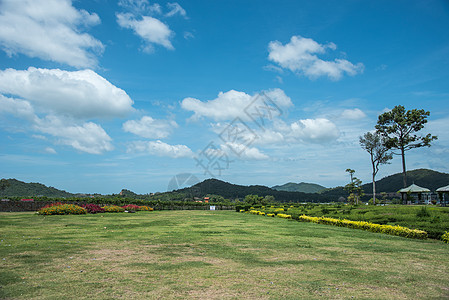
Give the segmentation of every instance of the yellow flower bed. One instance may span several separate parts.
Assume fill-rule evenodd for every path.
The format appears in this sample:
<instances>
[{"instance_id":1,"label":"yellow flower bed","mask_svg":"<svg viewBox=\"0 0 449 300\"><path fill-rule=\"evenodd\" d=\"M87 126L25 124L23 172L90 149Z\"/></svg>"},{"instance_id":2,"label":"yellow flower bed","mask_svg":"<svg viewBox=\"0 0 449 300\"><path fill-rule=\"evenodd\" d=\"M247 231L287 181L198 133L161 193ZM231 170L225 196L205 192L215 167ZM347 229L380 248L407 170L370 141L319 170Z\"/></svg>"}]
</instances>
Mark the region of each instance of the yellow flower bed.
<instances>
[{"instance_id":1,"label":"yellow flower bed","mask_svg":"<svg viewBox=\"0 0 449 300\"><path fill-rule=\"evenodd\" d=\"M85 214L87 213L86 209L74 204L64 204L60 205L56 205L49 207L40 209L38 212L39 215L57 215L78 214Z\"/></svg>"},{"instance_id":2,"label":"yellow flower bed","mask_svg":"<svg viewBox=\"0 0 449 300\"><path fill-rule=\"evenodd\" d=\"M107 205L109 206L104 206L103 209L104 209L106 213L111 213L124 212L125 210L124 208L119 206L113 205Z\"/></svg>"},{"instance_id":3,"label":"yellow flower bed","mask_svg":"<svg viewBox=\"0 0 449 300\"><path fill-rule=\"evenodd\" d=\"M410 238L423 239L427 239L427 232L420 230L414 229L410 229L406 227L399 226L385 225L376 224L368 222L362 221L354 221L343 219L344 220L331 218L321 217L312 217L303 215L299 217L300 221L314 222L312 223L331 225L356 229L360 229L377 233L381 233L399 236Z\"/></svg>"},{"instance_id":4,"label":"yellow flower bed","mask_svg":"<svg viewBox=\"0 0 449 300\"><path fill-rule=\"evenodd\" d=\"M279 213L275 216L282 218L288 219L292 219L292 216L287 214Z\"/></svg>"},{"instance_id":5,"label":"yellow flower bed","mask_svg":"<svg viewBox=\"0 0 449 300\"><path fill-rule=\"evenodd\" d=\"M152 211L155 210L151 207L147 206L140 206L140 211Z\"/></svg>"},{"instance_id":6,"label":"yellow flower bed","mask_svg":"<svg viewBox=\"0 0 449 300\"><path fill-rule=\"evenodd\" d=\"M265 215L268 217L275 217L275 214L273 213L269 213Z\"/></svg>"},{"instance_id":7,"label":"yellow flower bed","mask_svg":"<svg viewBox=\"0 0 449 300\"><path fill-rule=\"evenodd\" d=\"M445 232L442 236L441 239L444 241L442 242L449 243L449 232Z\"/></svg>"}]
</instances>

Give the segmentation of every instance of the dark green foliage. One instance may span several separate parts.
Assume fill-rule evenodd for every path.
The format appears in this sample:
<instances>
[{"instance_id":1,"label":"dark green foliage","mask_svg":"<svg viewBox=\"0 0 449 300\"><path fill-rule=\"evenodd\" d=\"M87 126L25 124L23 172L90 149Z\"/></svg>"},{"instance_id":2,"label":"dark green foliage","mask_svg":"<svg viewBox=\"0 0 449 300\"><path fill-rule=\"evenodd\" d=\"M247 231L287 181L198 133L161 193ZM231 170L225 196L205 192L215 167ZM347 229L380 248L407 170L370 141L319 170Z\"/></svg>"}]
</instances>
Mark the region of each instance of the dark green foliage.
<instances>
[{"instance_id":1,"label":"dark green foliage","mask_svg":"<svg viewBox=\"0 0 449 300\"><path fill-rule=\"evenodd\" d=\"M425 218L430 217L430 213L427 211L426 207L423 206L416 214L417 217L420 218Z\"/></svg>"},{"instance_id":2,"label":"dark green foliage","mask_svg":"<svg viewBox=\"0 0 449 300\"><path fill-rule=\"evenodd\" d=\"M48 187L40 183L27 183L14 179L9 179L5 181L6 187L0 190L0 195L5 196L31 197L37 196L56 197L72 197L75 195L65 191L59 190L53 187Z\"/></svg>"},{"instance_id":3,"label":"dark green foliage","mask_svg":"<svg viewBox=\"0 0 449 300\"><path fill-rule=\"evenodd\" d=\"M427 122L427 118L430 114L429 111L414 109L405 111L405 106L397 105L390 111L379 115L377 124L375 127L378 133L382 135L385 139L385 145L387 149L398 150L400 155L402 159L403 173L403 187L407 187L407 177L405 159L405 152L412 149L423 147L430 147L432 141L438 138L429 133L425 136L421 136L416 133L424 128L424 126Z\"/></svg>"}]
</instances>

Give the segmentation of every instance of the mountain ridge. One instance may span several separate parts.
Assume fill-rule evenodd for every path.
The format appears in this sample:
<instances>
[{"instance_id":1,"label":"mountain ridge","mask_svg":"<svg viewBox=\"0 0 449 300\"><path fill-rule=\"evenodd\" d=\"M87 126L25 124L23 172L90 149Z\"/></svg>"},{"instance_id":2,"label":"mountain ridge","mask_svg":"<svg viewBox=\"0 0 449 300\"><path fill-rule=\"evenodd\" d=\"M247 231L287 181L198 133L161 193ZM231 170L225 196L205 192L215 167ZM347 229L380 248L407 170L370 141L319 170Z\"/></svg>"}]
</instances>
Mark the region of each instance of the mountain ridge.
<instances>
[{"instance_id":1,"label":"mountain ridge","mask_svg":"<svg viewBox=\"0 0 449 300\"><path fill-rule=\"evenodd\" d=\"M326 189L327 188L319 184L302 182L299 183L289 182L282 185L277 185L270 187L273 189L280 191L300 192L309 193L318 193Z\"/></svg>"}]
</instances>

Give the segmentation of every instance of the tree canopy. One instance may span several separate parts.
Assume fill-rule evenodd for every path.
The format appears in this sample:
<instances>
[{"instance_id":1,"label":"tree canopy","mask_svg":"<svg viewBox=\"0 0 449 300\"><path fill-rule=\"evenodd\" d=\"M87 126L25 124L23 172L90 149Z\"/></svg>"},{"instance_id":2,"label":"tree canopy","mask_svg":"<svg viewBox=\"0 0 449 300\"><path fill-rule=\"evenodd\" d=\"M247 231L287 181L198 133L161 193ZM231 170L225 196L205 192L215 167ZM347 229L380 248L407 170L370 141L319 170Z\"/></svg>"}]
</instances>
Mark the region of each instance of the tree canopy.
<instances>
[{"instance_id":1,"label":"tree canopy","mask_svg":"<svg viewBox=\"0 0 449 300\"><path fill-rule=\"evenodd\" d=\"M431 112L420 109L405 110L405 106L399 105L393 108L392 110L379 115L377 124L375 127L378 133L382 135L385 139L385 145L388 149L401 151L395 154L400 154L402 158L403 172L403 184L405 188L407 186L405 158L405 152L412 149L426 146L429 147L432 141L438 138L432 134L422 135L415 134L419 131L422 130L427 122L427 118Z\"/></svg>"}]
</instances>

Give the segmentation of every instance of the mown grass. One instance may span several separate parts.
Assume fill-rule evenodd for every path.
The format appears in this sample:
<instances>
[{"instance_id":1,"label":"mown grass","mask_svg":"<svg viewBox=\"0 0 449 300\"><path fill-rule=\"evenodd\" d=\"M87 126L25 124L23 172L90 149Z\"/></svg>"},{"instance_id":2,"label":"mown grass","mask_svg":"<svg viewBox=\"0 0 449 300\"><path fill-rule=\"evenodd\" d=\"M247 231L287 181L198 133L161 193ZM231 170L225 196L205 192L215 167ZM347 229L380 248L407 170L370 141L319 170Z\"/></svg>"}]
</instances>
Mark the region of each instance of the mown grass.
<instances>
[{"instance_id":1,"label":"mown grass","mask_svg":"<svg viewBox=\"0 0 449 300\"><path fill-rule=\"evenodd\" d=\"M0 213L0 298L13 299L85 299L89 298L104 299L119 298L134 299L282 299L411 299L449 298L449 246L441 242L432 240L421 241L342 228L225 211L159 211L122 214L39 216L29 213Z\"/></svg>"}]
</instances>

